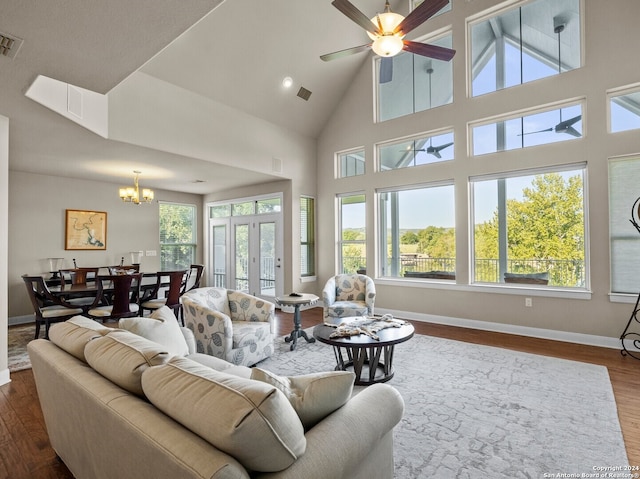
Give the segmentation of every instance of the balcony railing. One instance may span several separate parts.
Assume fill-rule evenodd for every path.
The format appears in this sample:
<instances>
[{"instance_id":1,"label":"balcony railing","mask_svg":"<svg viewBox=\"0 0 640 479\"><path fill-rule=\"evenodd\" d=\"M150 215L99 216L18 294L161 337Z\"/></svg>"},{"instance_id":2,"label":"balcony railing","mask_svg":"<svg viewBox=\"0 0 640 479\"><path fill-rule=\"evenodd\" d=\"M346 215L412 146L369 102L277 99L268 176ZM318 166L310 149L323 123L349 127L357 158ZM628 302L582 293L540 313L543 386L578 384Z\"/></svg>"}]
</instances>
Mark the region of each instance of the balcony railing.
<instances>
[{"instance_id":1,"label":"balcony railing","mask_svg":"<svg viewBox=\"0 0 640 479\"><path fill-rule=\"evenodd\" d=\"M549 279L548 286L554 286L584 288L586 284L585 271L585 264L583 260L530 259L520 260L507 260L507 272L523 274L548 273ZM407 272L412 273L440 271L455 273L455 258L429 258L411 254L405 254L398 258L388 258L383 276L391 277L392 264L397 264L398 274L394 277L404 277ZM475 275L474 282L500 283L504 281L500 276L499 260L495 258L475 260ZM366 267L366 257L343 257L343 273L354 273Z\"/></svg>"}]
</instances>

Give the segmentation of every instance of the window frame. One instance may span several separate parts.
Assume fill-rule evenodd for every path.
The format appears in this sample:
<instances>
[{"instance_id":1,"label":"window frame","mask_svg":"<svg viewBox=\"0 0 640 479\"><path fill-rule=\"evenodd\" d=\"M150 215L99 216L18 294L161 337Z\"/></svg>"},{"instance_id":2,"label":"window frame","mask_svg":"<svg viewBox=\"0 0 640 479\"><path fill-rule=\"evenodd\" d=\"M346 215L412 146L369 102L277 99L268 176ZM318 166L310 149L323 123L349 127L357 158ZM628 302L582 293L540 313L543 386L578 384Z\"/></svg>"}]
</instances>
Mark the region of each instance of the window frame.
<instances>
[{"instance_id":1,"label":"window frame","mask_svg":"<svg viewBox=\"0 0 640 479\"><path fill-rule=\"evenodd\" d=\"M589 240L588 181L588 166L586 162L580 162L559 165L545 166L520 170L506 171L469 177L469 191L469 284L474 287L509 290L516 290L527 289L531 291L538 290L544 292L543 295L550 296L556 291L580 297L591 292L590 252ZM584 287L579 287L544 285L521 283L505 283L503 278L499 277L499 282L486 282L476 281L476 244L475 231L476 223L475 219L476 213L474 187L475 183L493 180L506 180L523 177L553 173L559 173L577 170L582 170L582 202L583 224L584 254ZM509 248L507 244L500 248ZM508 256L502 261L509 261ZM504 201L508 201L505 196ZM502 253L507 254L506 250Z\"/></svg>"},{"instance_id":2,"label":"window frame","mask_svg":"<svg viewBox=\"0 0 640 479\"><path fill-rule=\"evenodd\" d=\"M385 211L382 195L390 193L398 193L410 191L425 190L432 188L452 187L453 214L454 246L455 248L455 231L456 217L455 198L456 196L454 180L450 179L417 184L393 186L376 189L376 202L378 206L376 218L377 247L377 278L383 280L400 281L407 282L411 281L430 282L444 282L448 284L455 284L456 280L455 276L456 268L456 256L453 257L453 278L435 277L431 278L411 276L390 275L386 270L389 259L387 252L388 246L394 247L393 239L389 243L386 238L387 232L386 224L391 224L398 223L398 236L399 234L399 224L400 218L395 219L391 218L383 218L382 215ZM402 255L399 250L400 244L399 241L397 246L399 266L398 271L399 273L403 265ZM393 260L393 254L390 259Z\"/></svg>"},{"instance_id":3,"label":"window frame","mask_svg":"<svg viewBox=\"0 0 640 479\"><path fill-rule=\"evenodd\" d=\"M303 195L300 198L300 244L301 252L300 257L301 261L300 268L300 277L307 278L315 277L316 273L316 236L315 232L316 216L316 202L314 197ZM305 256L301 253L306 250L306 267L303 267L303 259ZM307 212L306 217L306 222L303 216L305 211ZM302 208L305 201L307 203L306 208ZM306 228L303 227L306 223Z\"/></svg>"},{"instance_id":4,"label":"window frame","mask_svg":"<svg viewBox=\"0 0 640 479\"><path fill-rule=\"evenodd\" d=\"M376 171L381 173L391 171L400 170L408 168L421 167L433 164L446 162L455 160L455 134L452 126L439 129L420 133L400 138L388 140L374 144L374 154L376 166ZM381 162L382 159L381 148L397 145L408 142L414 142L414 147L413 164L416 160L415 147L415 142L421 140L425 140L425 145L427 141L440 136L448 135L451 134L453 143L450 147L453 154L453 158L439 159L437 158L433 161L419 164L415 164L393 168L389 168L383 169ZM424 145L418 145L423 148Z\"/></svg>"},{"instance_id":5,"label":"window frame","mask_svg":"<svg viewBox=\"0 0 640 479\"><path fill-rule=\"evenodd\" d=\"M337 255L336 262L337 271L341 274L345 272L345 264L343 254L343 247L350 245L358 246L364 253L364 268L366 271L367 265L367 257L366 253L367 249L367 207L366 194L363 190L358 192L342 193L336 194L337 228ZM360 240L344 240L343 211L343 199L348 198L356 198L361 196L364 200L361 202L364 206L364 212L363 216L364 222L364 239ZM363 269L362 265L359 265L358 270Z\"/></svg>"},{"instance_id":6,"label":"window frame","mask_svg":"<svg viewBox=\"0 0 640 479\"><path fill-rule=\"evenodd\" d=\"M628 132L640 129L640 126L633 128L619 129L613 130L613 121L612 106L615 102L615 98L623 97L630 94L640 94L640 83L636 83L634 84L625 86L609 90L606 92L607 104L607 129L608 133L613 134ZM636 116L640 116L640 114Z\"/></svg>"},{"instance_id":7,"label":"window frame","mask_svg":"<svg viewBox=\"0 0 640 479\"><path fill-rule=\"evenodd\" d=\"M357 176L361 176L366 174L366 153L364 147L357 147L346 150L340 151L335 154L335 178L341 179L342 178L349 178ZM351 155L355 156L355 155L362 152L362 173L358 173L358 166L356 163L356 173L351 175L347 174L343 176L343 159Z\"/></svg>"},{"instance_id":8,"label":"window frame","mask_svg":"<svg viewBox=\"0 0 640 479\"><path fill-rule=\"evenodd\" d=\"M196 262L197 245L198 235L198 210L197 205L189 203L185 203L165 201L159 201L158 216L159 214L159 235L160 257L160 266L161 270L166 271L174 270L189 269L190 265ZM192 211L192 223L191 227L192 233L191 242L179 243L175 243L163 242L162 220L161 219L163 208L170 206L189 207ZM172 248L179 247L189 247L191 250L191 258L189 264L181 267L174 262L169 266L163 259L163 250L168 247Z\"/></svg>"}]
</instances>

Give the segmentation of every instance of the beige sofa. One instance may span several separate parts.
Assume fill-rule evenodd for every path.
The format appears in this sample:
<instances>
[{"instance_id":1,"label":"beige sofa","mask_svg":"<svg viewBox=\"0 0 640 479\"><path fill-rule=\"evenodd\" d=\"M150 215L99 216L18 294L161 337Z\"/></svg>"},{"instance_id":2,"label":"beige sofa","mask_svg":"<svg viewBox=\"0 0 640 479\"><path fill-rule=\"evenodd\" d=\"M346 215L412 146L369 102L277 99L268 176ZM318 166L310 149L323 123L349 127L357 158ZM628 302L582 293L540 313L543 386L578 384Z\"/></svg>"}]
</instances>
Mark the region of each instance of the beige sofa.
<instances>
[{"instance_id":1,"label":"beige sofa","mask_svg":"<svg viewBox=\"0 0 640 479\"><path fill-rule=\"evenodd\" d=\"M353 378L344 372L330 372L284 379L261 369L234 365L213 357L194 353L194 341L188 330L164 321L156 322L181 330L188 346L187 355L182 355L173 342L167 347L129 331L108 329L81 316L51 327L50 340L34 340L28 346L39 397L52 447L76 478L134 479L233 478L393 478L393 429L403 416L403 400L395 389L385 383L371 386L352 396ZM147 333L158 325L149 318L138 318L123 326ZM161 334L146 334L163 339Z\"/></svg>"}]
</instances>

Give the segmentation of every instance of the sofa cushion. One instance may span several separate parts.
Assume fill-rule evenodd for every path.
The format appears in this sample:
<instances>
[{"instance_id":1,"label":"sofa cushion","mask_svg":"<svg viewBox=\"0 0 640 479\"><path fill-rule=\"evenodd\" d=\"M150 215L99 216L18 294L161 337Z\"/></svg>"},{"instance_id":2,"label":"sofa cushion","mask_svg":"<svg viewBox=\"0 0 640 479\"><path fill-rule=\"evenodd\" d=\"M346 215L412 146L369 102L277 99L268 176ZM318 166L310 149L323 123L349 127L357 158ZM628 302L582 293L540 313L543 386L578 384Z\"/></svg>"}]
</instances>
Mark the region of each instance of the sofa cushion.
<instances>
[{"instance_id":1,"label":"sofa cushion","mask_svg":"<svg viewBox=\"0 0 640 479\"><path fill-rule=\"evenodd\" d=\"M235 376L207 368L186 358L173 357L166 365L147 369L142 376L142 384L145 395L156 407L218 448L234 457L249 470L267 472L283 470L291 465L306 451L306 440L302 424L290 403L278 389L265 383Z\"/></svg>"},{"instance_id":2,"label":"sofa cushion","mask_svg":"<svg viewBox=\"0 0 640 479\"><path fill-rule=\"evenodd\" d=\"M120 328L126 330L160 344L166 348L169 353L180 356L185 356L189 354L189 349L186 341L176 317L172 310L168 306L163 306L155 311L148 317L135 317L121 318L118 324Z\"/></svg>"},{"instance_id":3,"label":"sofa cushion","mask_svg":"<svg viewBox=\"0 0 640 479\"><path fill-rule=\"evenodd\" d=\"M355 373L348 371L337 371L321 372L297 376L283 377L259 368L253 368L251 378L260 381L265 382L274 386L284 393L297 413L306 430L311 428L325 417L345 404L351 398L355 377Z\"/></svg>"},{"instance_id":4,"label":"sofa cushion","mask_svg":"<svg viewBox=\"0 0 640 479\"><path fill-rule=\"evenodd\" d=\"M92 319L82 316L76 316L66 321L54 324L50 327L49 334L49 339L60 348L77 358L86 363L86 360L84 352L86 344L93 339L98 338L114 330L105 326Z\"/></svg>"},{"instance_id":5,"label":"sofa cushion","mask_svg":"<svg viewBox=\"0 0 640 479\"><path fill-rule=\"evenodd\" d=\"M173 356L163 346L127 331L114 331L102 337L91 341L85 347L86 360L92 368L105 377L124 389L139 396L144 396L141 384L141 378L143 371L152 366L163 365Z\"/></svg>"}]
</instances>

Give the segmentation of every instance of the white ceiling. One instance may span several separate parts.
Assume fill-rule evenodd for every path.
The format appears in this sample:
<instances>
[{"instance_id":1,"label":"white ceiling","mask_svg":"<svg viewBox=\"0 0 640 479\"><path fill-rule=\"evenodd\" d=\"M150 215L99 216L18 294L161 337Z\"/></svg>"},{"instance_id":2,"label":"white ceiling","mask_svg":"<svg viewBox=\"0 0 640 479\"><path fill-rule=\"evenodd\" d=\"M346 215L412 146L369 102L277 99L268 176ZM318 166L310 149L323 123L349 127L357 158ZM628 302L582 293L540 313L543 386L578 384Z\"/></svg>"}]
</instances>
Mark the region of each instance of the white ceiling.
<instances>
[{"instance_id":1,"label":"white ceiling","mask_svg":"<svg viewBox=\"0 0 640 479\"><path fill-rule=\"evenodd\" d=\"M211 169L211 163L104 139L25 97L24 92L39 74L100 93L107 93L139 68L148 74L312 138L316 138L359 68L372 57L367 53L326 63L318 58L322 54L366 43L367 38L363 30L336 10L328 0L227 0L218 5L221 0L111 0L103 2L80 0L32 1L0 0L0 32L21 38L25 41L14 60L0 56L0 114L10 118L10 169L14 170L119 183L130 180L134 169L144 171L141 181L145 186L200 194L278 179L267 175L219 165ZM353 4L372 17L383 5L383 0L353 0ZM171 180L144 174L149 165L173 173ZM392 9L407 15L408 0L395 0ZM294 87L284 93L280 83L285 75L294 79ZM307 102L295 95L301 85L313 93Z\"/></svg>"}]
</instances>

